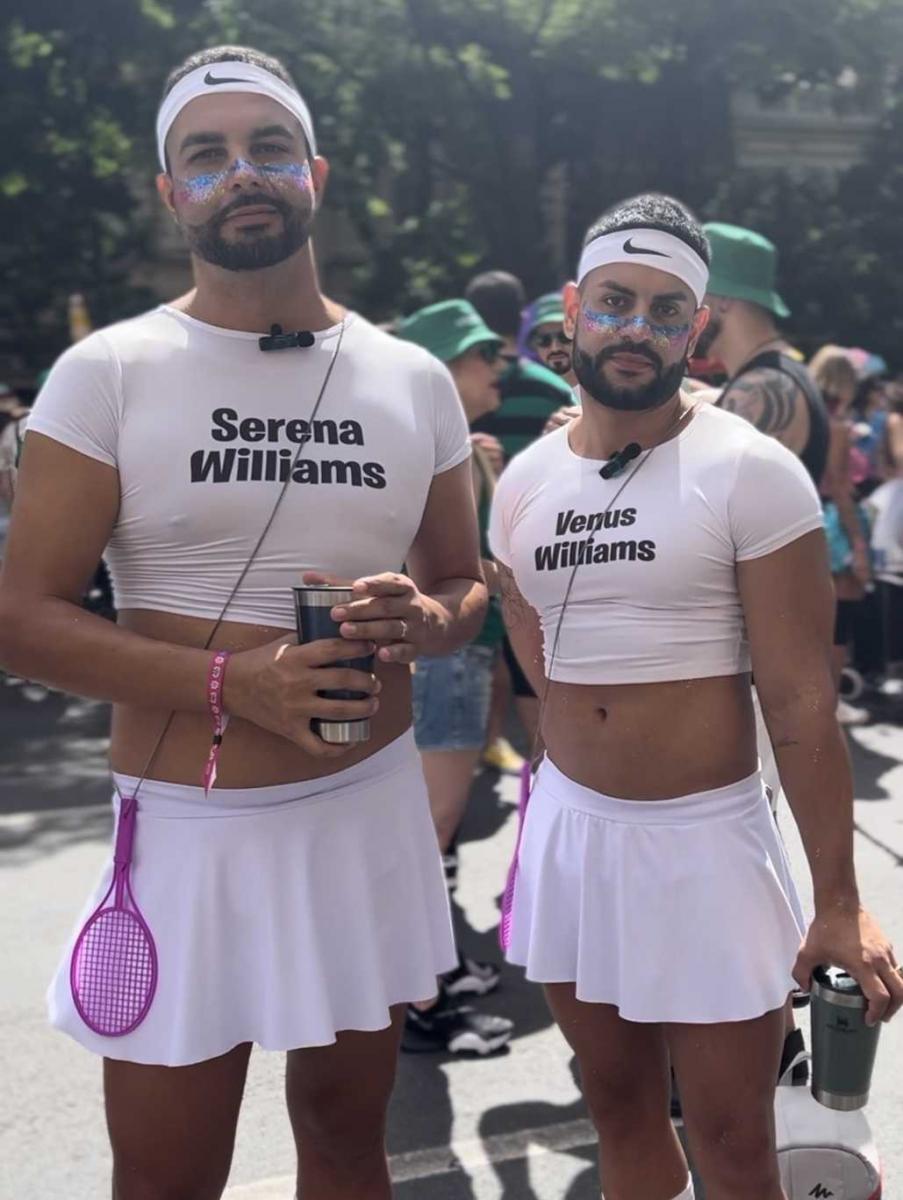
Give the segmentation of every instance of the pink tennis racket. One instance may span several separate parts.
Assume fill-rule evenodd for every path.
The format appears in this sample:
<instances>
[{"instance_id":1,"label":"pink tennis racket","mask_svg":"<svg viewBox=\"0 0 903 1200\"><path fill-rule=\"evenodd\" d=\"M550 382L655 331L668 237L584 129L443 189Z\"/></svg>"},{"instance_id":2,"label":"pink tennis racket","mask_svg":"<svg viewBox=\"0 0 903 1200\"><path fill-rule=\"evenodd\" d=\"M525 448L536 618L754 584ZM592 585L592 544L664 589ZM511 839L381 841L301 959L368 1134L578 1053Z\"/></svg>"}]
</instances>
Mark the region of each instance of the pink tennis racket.
<instances>
[{"instance_id":1,"label":"pink tennis racket","mask_svg":"<svg viewBox=\"0 0 903 1200\"><path fill-rule=\"evenodd\" d=\"M530 762L526 761L521 771L518 813L518 828L515 850L509 869L502 900L501 917L499 928L499 942L502 950L507 951L510 944L514 895L518 869L519 854L525 817L530 796L532 772Z\"/></svg>"},{"instance_id":2,"label":"pink tennis racket","mask_svg":"<svg viewBox=\"0 0 903 1200\"><path fill-rule=\"evenodd\" d=\"M98 1035L113 1037L128 1034L140 1024L149 1010L157 986L157 954L152 935L135 901L130 885L130 870L137 812L137 797L122 797L115 844L113 878L106 894L79 934L70 961L70 984L75 1007L86 1025Z\"/></svg>"}]
</instances>

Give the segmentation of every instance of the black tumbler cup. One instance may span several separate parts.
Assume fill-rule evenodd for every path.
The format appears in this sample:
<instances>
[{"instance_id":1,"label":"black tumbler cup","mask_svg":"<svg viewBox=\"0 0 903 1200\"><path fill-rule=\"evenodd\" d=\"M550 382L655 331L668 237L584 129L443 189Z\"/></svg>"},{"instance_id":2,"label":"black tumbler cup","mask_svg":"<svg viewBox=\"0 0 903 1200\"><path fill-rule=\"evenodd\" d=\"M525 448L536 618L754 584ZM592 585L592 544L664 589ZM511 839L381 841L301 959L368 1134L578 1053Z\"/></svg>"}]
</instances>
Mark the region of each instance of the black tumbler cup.
<instances>
[{"instance_id":1,"label":"black tumbler cup","mask_svg":"<svg viewBox=\"0 0 903 1200\"><path fill-rule=\"evenodd\" d=\"M355 597L350 587L331 585L298 585L293 588L297 628L300 645L324 639L341 638L340 624L331 618L331 609L338 605L350 603ZM334 721L314 719L311 723L314 732L326 742L332 744L352 744L368 741L370 736L370 722L368 717L354 720ZM346 689L326 689L318 693L325 698L339 700L364 700L369 698L369 693ZM374 654L362 658L342 659L331 665L351 668L372 673Z\"/></svg>"}]
</instances>

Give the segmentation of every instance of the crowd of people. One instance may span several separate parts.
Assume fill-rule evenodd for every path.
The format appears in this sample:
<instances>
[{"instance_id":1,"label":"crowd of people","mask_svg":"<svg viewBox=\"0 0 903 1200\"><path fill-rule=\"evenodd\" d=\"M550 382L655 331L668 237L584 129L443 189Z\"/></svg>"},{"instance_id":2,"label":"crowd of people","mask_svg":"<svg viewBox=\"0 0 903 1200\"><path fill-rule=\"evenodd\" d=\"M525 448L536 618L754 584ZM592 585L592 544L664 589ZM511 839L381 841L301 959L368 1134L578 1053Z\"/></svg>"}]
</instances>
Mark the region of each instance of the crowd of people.
<instances>
[{"instance_id":1,"label":"crowd of people","mask_svg":"<svg viewBox=\"0 0 903 1200\"><path fill-rule=\"evenodd\" d=\"M532 777L511 875L508 958L544 987L551 1011L577 1058L610 1200L688 1200L694 1193L670 1117L683 1112L697 1168L713 1195L779 1200L772 1112L775 1085L803 1048L790 1000L820 962L838 962L860 980L873 1020L890 1019L903 1002L903 984L892 947L859 901L852 857L852 784L840 725L868 719L867 704L894 693L903 656L903 387L862 349L825 345L806 364L784 331L776 248L757 232L718 221L703 227L678 200L646 194L609 209L588 231L574 280L531 301L517 277L498 269L382 330L328 298L319 286L309 235L328 177L308 108L281 64L253 50L220 48L190 57L168 79L157 122L160 196L190 247L196 286L183 297L81 339L55 364L30 413L10 392L0 396L0 500L17 499L0 578L0 662L10 673L113 703L114 811L137 805L134 861L110 863L84 911L98 909L123 866L157 947L152 986L140 1015L113 1039L86 1018L73 938L50 989L51 1022L102 1058L116 1200L168 1195L219 1196L225 1186L251 1043L287 1052L287 1102L299 1153L299 1193L327 1200L390 1195L382 1138L397 1051L493 1054L515 1035L510 1019L472 1005L499 985L499 964L475 960L455 939L446 896L457 880L456 840L479 769ZM340 637L298 645L291 588L300 580L353 584L354 599L333 609ZM818 920L806 925L771 809L783 792L800 828L813 876ZM84 591L103 554L114 579L117 622L83 610ZM371 720L371 740L350 746L324 742L310 722Z\"/></svg>"}]
</instances>

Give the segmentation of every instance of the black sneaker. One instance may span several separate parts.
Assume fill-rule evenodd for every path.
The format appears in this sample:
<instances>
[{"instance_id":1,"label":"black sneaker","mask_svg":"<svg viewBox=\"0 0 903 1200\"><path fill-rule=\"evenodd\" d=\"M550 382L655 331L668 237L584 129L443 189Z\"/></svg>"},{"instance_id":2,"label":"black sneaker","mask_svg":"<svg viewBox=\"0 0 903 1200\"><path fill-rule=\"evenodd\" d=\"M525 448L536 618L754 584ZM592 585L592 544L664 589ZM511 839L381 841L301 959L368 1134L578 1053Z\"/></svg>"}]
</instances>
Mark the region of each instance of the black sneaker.
<instances>
[{"instance_id":1,"label":"black sneaker","mask_svg":"<svg viewBox=\"0 0 903 1200\"><path fill-rule=\"evenodd\" d=\"M802 1030L797 1028L786 1035L778 1075L779 1081L797 1055L805 1052L806 1048ZM809 1081L809 1064L807 1060L794 1065L788 1082L792 1086L806 1086Z\"/></svg>"},{"instance_id":2,"label":"black sneaker","mask_svg":"<svg viewBox=\"0 0 903 1200\"><path fill-rule=\"evenodd\" d=\"M467 1007L457 1007L446 995L441 994L439 1000L429 1010L421 1011L411 1005L407 1007L401 1049L411 1054L430 1052L483 1056L497 1052L507 1045L513 1033L513 1022L505 1018L478 1013Z\"/></svg>"},{"instance_id":3,"label":"black sneaker","mask_svg":"<svg viewBox=\"0 0 903 1200\"><path fill-rule=\"evenodd\" d=\"M474 995L483 996L494 990L498 985L500 973L497 967L490 963L477 961L465 956L459 952L458 966L440 978L442 989L450 996Z\"/></svg>"}]
</instances>

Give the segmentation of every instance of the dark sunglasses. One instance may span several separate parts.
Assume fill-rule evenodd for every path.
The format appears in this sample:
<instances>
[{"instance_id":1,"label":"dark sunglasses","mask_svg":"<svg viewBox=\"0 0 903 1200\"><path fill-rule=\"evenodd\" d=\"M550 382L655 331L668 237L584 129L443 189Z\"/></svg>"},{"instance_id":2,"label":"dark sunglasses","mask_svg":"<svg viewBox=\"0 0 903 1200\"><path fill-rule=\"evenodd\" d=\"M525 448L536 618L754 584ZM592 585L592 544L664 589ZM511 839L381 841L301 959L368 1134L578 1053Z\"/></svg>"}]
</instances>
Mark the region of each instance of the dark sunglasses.
<instances>
[{"instance_id":1,"label":"dark sunglasses","mask_svg":"<svg viewBox=\"0 0 903 1200\"><path fill-rule=\"evenodd\" d=\"M499 361L501 349L496 343L480 343L476 348L481 357L486 363L492 365Z\"/></svg>"},{"instance_id":2,"label":"dark sunglasses","mask_svg":"<svg viewBox=\"0 0 903 1200\"><path fill-rule=\"evenodd\" d=\"M573 339L567 336L563 330L555 333L546 333L539 335L535 335L530 338L530 342L533 347L545 350L549 349L554 344L564 347L570 346Z\"/></svg>"}]
</instances>

